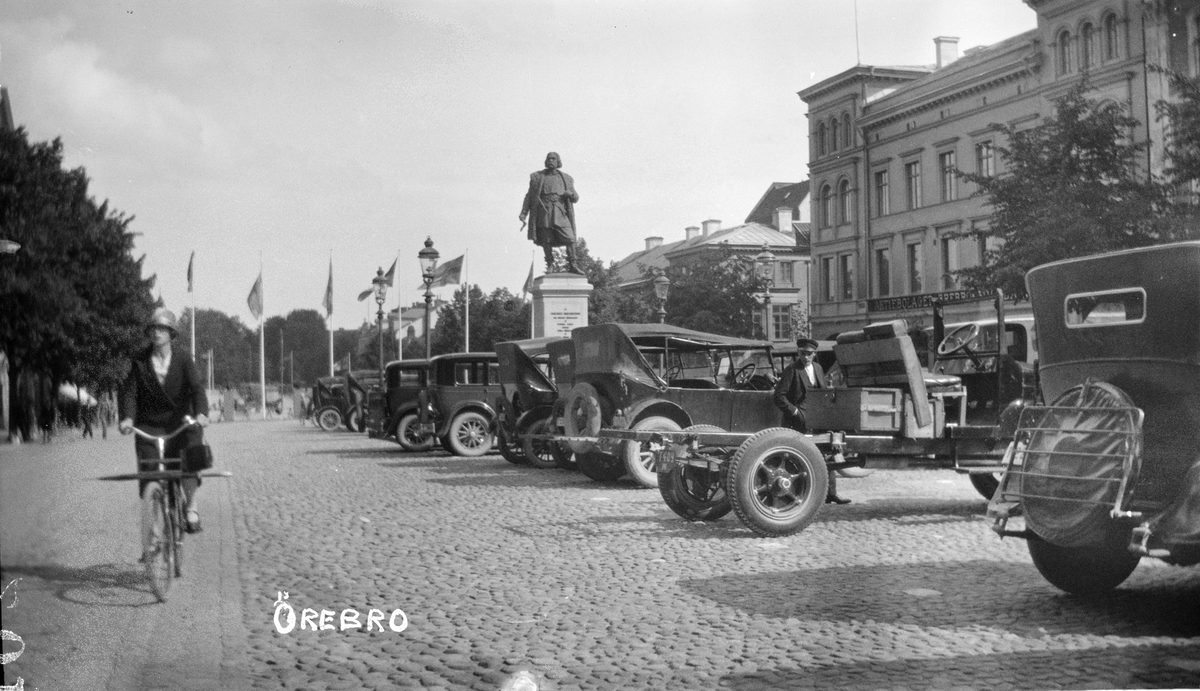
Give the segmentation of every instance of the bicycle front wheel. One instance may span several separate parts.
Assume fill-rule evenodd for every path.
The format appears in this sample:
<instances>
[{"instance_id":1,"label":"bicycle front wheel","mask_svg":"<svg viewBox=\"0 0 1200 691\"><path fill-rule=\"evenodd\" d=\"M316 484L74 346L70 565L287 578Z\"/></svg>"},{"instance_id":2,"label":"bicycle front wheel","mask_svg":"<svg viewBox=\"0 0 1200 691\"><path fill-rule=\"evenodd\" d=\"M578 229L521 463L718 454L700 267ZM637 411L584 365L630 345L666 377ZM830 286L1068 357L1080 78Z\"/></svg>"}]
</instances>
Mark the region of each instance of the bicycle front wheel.
<instances>
[{"instance_id":1,"label":"bicycle front wheel","mask_svg":"<svg viewBox=\"0 0 1200 691\"><path fill-rule=\"evenodd\" d=\"M165 602L167 593L170 586L173 569L174 522L169 512L166 491L161 483L151 482L144 488L142 496L142 529L143 561L151 589L159 602Z\"/></svg>"}]
</instances>

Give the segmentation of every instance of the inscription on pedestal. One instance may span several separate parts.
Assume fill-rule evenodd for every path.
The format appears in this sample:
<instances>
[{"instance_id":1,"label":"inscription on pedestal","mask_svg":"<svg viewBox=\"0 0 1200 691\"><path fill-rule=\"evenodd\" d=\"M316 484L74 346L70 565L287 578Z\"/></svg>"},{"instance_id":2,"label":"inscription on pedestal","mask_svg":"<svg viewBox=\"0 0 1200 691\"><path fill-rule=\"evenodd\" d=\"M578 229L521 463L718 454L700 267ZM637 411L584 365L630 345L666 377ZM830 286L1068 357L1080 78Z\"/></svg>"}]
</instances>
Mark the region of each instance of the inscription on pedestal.
<instances>
[{"instance_id":1,"label":"inscription on pedestal","mask_svg":"<svg viewBox=\"0 0 1200 691\"><path fill-rule=\"evenodd\" d=\"M533 285L534 308L534 337L559 337L568 338L573 328L588 325L588 295L593 288L582 276L558 274L552 274L537 279Z\"/></svg>"}]
</instances>

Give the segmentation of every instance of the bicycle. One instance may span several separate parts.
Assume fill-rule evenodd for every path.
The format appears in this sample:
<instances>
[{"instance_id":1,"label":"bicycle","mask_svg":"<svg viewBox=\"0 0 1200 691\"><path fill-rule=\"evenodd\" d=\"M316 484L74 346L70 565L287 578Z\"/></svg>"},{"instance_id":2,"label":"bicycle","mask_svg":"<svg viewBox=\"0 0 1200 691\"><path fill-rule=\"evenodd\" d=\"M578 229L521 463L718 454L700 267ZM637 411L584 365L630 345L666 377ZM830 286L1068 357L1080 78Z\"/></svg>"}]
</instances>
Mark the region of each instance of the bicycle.
<instances>
[{"instance_id":1,"label":"bicycle","mask_svg":"<svg viewBox=\"0 0 1200 691\"><path fill-rule=\"evenodd\" d=\"M201 472L199 468L193 471L185 458L165 458L165 449L167 442L187 430L200 424L189 415L178 429L163 436L153 435L134 427L133 432L138 436L157 443L158 459L138 459L139 472L101 477L100 480L138 480L147 482L141 493L141 513L142 559L151 588L159 602L165 602L172 578L182 577L182 544L186 522L182 479L189 477L232 477L229 471Z\"/></svg>"}]
</instances>

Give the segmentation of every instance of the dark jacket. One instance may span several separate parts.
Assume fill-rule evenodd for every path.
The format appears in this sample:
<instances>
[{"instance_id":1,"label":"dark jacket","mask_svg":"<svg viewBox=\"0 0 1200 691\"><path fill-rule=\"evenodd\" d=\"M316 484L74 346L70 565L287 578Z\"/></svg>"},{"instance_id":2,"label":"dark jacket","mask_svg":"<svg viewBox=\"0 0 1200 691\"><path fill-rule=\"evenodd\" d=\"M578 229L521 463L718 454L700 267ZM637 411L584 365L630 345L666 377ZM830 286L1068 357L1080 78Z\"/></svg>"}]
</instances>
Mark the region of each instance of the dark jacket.
<instances>
[{"instance_id":1,"label":"dark jacket","mask_svg":"<svg viewBox=\"0 0 1200 691\"><path fill-rule=\"evenodd\" d=\"M798 362L794 362L785 368L774 389L773 397L774 405L783 412L785 419L803 416L805 412L805 400L809 388L827 388L824 370L814 361L813 366L817 382L808 381L803 367L798 367Z\"/></svg>"},{"instance_id":2,"label":"dark jacket","mask_svg":"<svg viewBox=\"0 0 1200 691\"><path fill-rule=\"evenodd\" d=\"M522 212L529 214L527 224L527 238L537 244L544 244L547 238L539 237L539 227L543 220L544 213L541 208L541 197L543 182L550 173L546 170L531 172L529 188L523 201ZM575 190L572 177L561 170L556 170L557 174L561 176L565 187L565 191L561 198L571 225L572 233L571 242L575 241L578 235L574 211L574 203L578 201L579 195Z\"/></svg>"},{"instance_id":3,"label":"dark jacket","mask_svg":"<svg viewBox=\"0 0 1200 691\"><path fill-rule=\"evenodd\" d=\"M206 392L200 381L194 364L186 354L175 349L163 384L159 384L151 362L151 350L147 350L134 360L130 371L120 389L119 406L119 419L131 418L135 426L142 428L149 426L169 432L182 424L184 416L209 415Z\"/></svg>"}]
</instances>

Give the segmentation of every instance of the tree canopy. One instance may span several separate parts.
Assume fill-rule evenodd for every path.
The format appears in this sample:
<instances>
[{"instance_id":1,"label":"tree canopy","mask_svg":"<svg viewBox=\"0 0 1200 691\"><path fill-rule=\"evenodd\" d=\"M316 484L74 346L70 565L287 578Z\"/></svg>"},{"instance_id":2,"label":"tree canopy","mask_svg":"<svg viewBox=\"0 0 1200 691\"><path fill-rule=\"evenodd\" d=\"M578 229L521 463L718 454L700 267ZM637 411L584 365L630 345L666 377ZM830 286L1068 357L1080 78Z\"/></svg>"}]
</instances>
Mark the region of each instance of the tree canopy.
<instances>
[{"instance_id":1,"label":"tree canopy","mask_svg":"<svg viewBox=\"0 0 1200 691\"><path fill-rule=\"evenodd\" d=\"M7 307L0 311L0 345L18 369L26 368L49 375L55 381L72 381L102 389L113 388L128 367L128 357L147 342L143 329L154 307L150 291L155 279L141 279L141 260L132 259L133 237L127 227L134 218L109 209L107 202L97 204L88 194L89 181L83 168L63 170L63 142L30 143L24 128L0 132L0 237L21 244L16 254L0 255L0 302Z\"/></svg>"}]
</instances>

